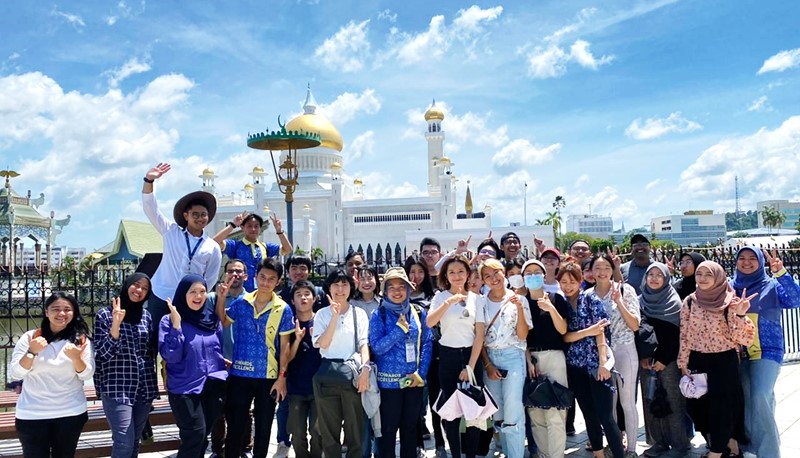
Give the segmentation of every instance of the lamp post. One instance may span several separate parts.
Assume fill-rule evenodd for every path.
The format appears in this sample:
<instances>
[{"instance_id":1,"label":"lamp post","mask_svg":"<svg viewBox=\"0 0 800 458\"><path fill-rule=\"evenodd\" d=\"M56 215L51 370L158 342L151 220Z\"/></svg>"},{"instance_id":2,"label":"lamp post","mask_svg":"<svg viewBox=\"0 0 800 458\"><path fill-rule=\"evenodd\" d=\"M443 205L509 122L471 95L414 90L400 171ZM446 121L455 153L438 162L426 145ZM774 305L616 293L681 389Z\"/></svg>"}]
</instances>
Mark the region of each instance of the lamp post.
<instances>
[{"instance_id":1,"label":"lamp post","mask_svg":"<svg viewBox=\"0 0 800 458\"><path fill-rule=\"evenodd\" d=\"M300 130L286 131L285 124L281 124L280 117L278 117L279 131L269 131L248 135L247 144L250 148L269 151L279 191L285 196L287 220L288 241L293 244L293 211L292 206L294 199L294 192L298 184L297 151L301 149L313 148L320 145L321 139L319 134ZM274 155L274 151L286 151L286 156L282 163L278 166Z\"/></svg>"}]
</instances>

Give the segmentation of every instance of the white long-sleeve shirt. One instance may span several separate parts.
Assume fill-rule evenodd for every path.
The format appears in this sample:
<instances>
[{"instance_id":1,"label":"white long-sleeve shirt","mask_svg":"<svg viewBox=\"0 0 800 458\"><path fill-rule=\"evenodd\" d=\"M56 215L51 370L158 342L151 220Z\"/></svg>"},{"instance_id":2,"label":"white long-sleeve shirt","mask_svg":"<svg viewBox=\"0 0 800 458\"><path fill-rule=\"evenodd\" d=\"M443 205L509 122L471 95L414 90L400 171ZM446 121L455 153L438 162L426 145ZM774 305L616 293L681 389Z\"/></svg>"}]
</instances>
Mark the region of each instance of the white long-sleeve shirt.
<instances>
[{"instance_id":1,"label":"white long-sleeve shirt","mask_svg":"<svg viewBox=\"0 0 800 458\"><path fill-rule=\"evenodd\" d=\"M13 352L9 371L12 380L23 380L22 391L18 399L15 412L16 418L23 420L35 420L61 418L79 415L87 411L87 401L83 390L84 381L92 378L95 368L93 353L91 342L87 339L82 352L82 358L87 367L82 372L76 373L72 361L63 351L67 341L62 340L50 343L36 356L30 370L25 369L19 364L28 351L30 341L36 331L32 330L25 333L16 344Z\"/></svg>"},{"instance_id":2,"label":"white long-sleeve shirt","mask_svg":"<svg viewBox=\"0 0 800 458\"><path fill-rule=\"evenodd\" d=\"M152 278L152 293L163 300L172 297L179 282L186 274L193 273L205 277L209 292L217 282L220 271L222 256L219 244L204 232L202 237L195 237L172 221L166 218L158 208L154 193L142 193L143 209L150 222L163 237L163 256L158 268ZM198 242L200 243L190 262L189 252L194 249Z\"/></svg>"}]
</instances>

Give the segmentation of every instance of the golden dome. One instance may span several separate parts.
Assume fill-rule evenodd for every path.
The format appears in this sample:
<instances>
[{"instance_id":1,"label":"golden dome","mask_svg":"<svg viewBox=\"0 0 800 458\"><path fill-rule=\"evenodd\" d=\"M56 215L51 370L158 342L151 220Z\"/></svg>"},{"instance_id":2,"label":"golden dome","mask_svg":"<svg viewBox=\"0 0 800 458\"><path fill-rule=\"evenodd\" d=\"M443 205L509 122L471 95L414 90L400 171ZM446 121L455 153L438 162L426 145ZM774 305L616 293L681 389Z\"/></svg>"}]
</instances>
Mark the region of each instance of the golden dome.
<instances>
[{"instance_id":1,"label":"golden dome","mask_svg":"<svg viewBox=\"0 0 800 458\"><path fill-rule=\"evenodd\" d=\"M287 122L284 128L288 131L300 130L308 133L319 134L321 138L321 142L320 146L341 152L343 148L343 141L341 135L334 125L328 120L320 115L316 114L316 103L311 92L309 84L306 100L303 107L304 113Z\"/></svg>"},{"instance_id":2,"label":"golden dome","mask_svg":"<svg viewBox=\"0 0 800 458\"><path fill-rule=\"evenodd\" d=\"M253 167L252 174L262 174L265 172L263 168L259 166Z\"/></svg>"},{"instance_id":3,"label":"golden dome","mask_svg":"<svg viewBox=\"0 0 800 458\"><path fill-rule=\"evenodd\" d=\"M436 107L435 102L435 98L430 108L425 112L424 117L426 121L436 120L440 120L440 121L444 119L444 113L440 109Z\"/></svg>"},{"instance_id":4,"label":"golden dome","mask_svg":"<svg viewBox=\"0 0 800 458\"><path fill-rule=\"evenodd\" d=\"M448 156L443 156L443 157L439 159L439 164L444 166L453 164L452 163Z\"/></svg>"},{"instance_id":5,"label":"golden dome","mask_svg":"<svg viewBox=\"0 0 800 458\"><path fill-rule=\"evenodd\" d=\"M342 164L337 161L336 161L332 163L330 167L332 171L338 171L342 169Z\"/></svg>"},{"instance_id":6,"label":"golden dome","mask_svg":"<svg viewBox=\"0 0 800 458\"><path fill-rule=\"evenodd\" d=\"M213 169L209 167L206 167L202 172L202 176L204 176L213 177L215 174Z\"/></svg>"},{"instance_id":7,"label":"golden dome","mask_svg":"<svg viewBox=\"0 0 800 458\"><path fill-rule=\"evenodd\" d=\"M244 190L247 191L252 191L254 190L254 186L252 184L248 183L244 185Z\"/></svg>"},{"instance_id":8,"label":"golden dome","mask_svg":"<svg viewBox=\"0 0 800 458\"><path fill-rule=\"evenodd\" d=\"M363 181L359 178L356 178L353 183L355 185L363 185Z\"/></svg>"}]
</instances>

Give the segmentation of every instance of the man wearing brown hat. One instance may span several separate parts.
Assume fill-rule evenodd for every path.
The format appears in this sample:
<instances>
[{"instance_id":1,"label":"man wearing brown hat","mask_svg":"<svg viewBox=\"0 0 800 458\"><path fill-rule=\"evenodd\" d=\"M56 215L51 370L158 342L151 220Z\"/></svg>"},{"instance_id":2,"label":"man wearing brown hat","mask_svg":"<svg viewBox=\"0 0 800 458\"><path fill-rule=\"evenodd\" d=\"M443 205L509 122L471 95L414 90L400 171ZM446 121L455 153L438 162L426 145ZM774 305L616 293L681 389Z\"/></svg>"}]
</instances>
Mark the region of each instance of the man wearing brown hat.
<instances>
[{"instance_id":1,"label":"man wearing brown hat","mask_svg":"<svg viewBox=\"0 0 800 458\"><path fill-rule=\"evenodd\" d=\"M180 198L173 208L173 221L169 220L158 208L154 192L154 182L168 172L172 167L166 163L160 163L146 173L142 190L143 209L150 222L163 237L162 259L151 280L153 293L148 302L148 309L153 317L153 322L157 328L162 316L167 313L166 299L171 298L179 281L190 272L204 277L208 286L208 290L212 290L219 277L222 257L220 247L204 230L216 213L216 199L211 193L200 191L192 192Z\"/></svg>"}]
</instances>

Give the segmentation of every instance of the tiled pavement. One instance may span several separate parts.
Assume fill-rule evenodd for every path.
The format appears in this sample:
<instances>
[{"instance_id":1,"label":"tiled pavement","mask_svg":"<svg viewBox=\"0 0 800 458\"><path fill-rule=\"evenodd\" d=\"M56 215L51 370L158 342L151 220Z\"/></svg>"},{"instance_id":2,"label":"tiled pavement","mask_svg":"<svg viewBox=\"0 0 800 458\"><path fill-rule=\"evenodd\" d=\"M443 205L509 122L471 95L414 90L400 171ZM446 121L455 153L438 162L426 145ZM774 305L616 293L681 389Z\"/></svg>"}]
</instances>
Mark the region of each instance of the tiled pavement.
<instances>
[{"instance_id":1,"label":"tiled pavement","mask_svg":"<svg viewBox=\"0 0 800 458\"><path fill-rule=\"evenodd\" d=\"M788 364L783 366L775 389L777 406L776 413L776 418L782 441L781 449L783 458L793 458L800 457L800 364ZM567 438L567 449L564 455L570 458L591 457L591 453L583 449L587 440L580 412L576 417L576 428L580 433ZM100 432L82 435L82 443L101 443L106 444L110 441L109 432ZM688 456L696 458L706 451L702 438L698 434L693 441L693 448ZM177 436L177 427L160 427L156 429L156 436ZM144 458L151 458L172 457L176 456L175 451L157 453L148 453L139 455ZM639 440L637 444L637 453L641 454L647 447L644 441L644 429L642 425L639 432ZM432 441L427 443L428 449L426 453L427 458L434 458L433 446ZM270 457L274 454L277 447L276 441L273 435L270 448ZM10 444L0 444L0 456L11 449ZM294 453L290 451L288 457L294 457ZM277 430L273 424L273 434ZM640 416L640 425L643 424Z\"/></svg>"}]
</instances>

